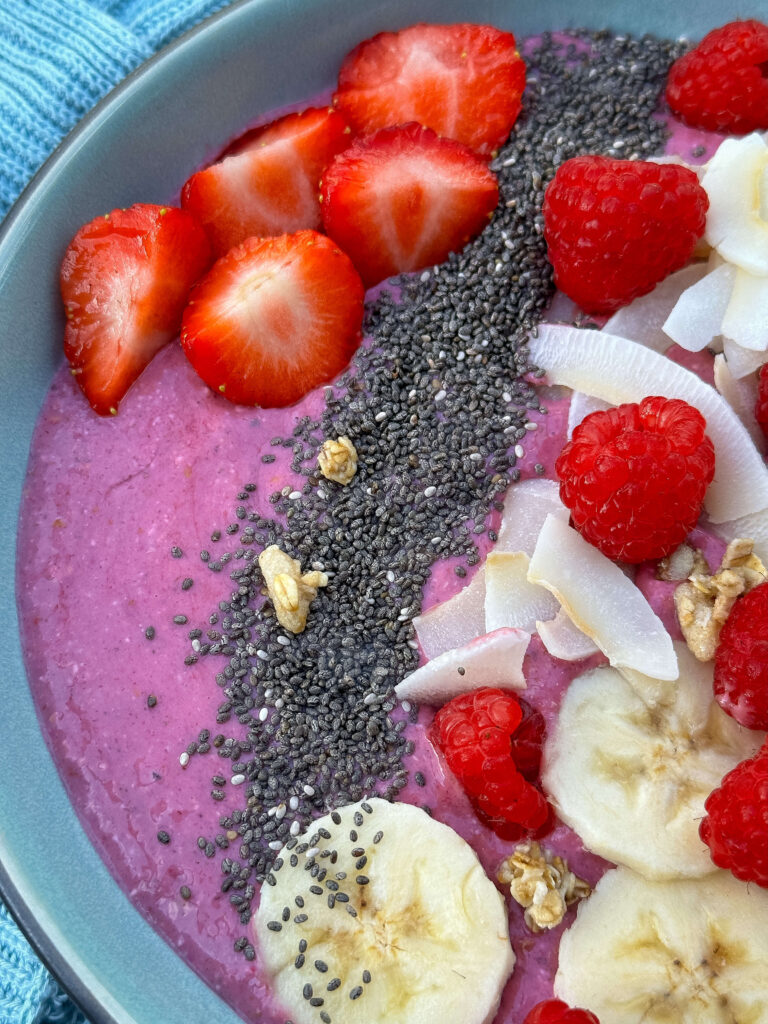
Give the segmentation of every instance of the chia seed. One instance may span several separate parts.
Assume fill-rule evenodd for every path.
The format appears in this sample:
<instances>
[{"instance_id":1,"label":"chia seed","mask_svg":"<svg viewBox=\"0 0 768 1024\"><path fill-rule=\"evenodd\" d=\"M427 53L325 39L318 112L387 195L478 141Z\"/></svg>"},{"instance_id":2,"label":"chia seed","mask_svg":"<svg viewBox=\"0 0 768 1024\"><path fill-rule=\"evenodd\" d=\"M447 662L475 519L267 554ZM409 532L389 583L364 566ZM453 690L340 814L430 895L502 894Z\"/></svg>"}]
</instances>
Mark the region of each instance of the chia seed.
<instances>
[{"instance_id":1,"label":"chia seed","mask_svg":"<svg viewBox=\"0 0 768 1024\"><path fill-rule=\"evenodd\" d=\"M233 733L210 741L240 769L227 774L232 782L243 775L242 808L221 820L221 828L240 827L240 856L226 877L275 884L269 869L287 837L306 830L318 815L376 792L394 800L405 783L403 760L410 751L406 722L393 723L394 686L419 663L412 619L421 612L423 588L437 559L456 558L455 575L462 580L479 560L478 537L494 538L489 513L499 509L508 486L520 477L515 448L524 437L535 444L535 416L542 412L525 343L552 295L553 281L542 231L541 206L546 185L564 160L587 152L641 159L661 151L666 129L654 116L670 63L682 52L682 44L576 31L570 38L591 50L589 57L545 34L527 56L529 73L521 117L491 165L499 180L500 201L492 222L478 238L437 268L398 279L399 298L385 290L366 307L365 332L373 341L358 348L348 372L325 392L325 404L317 419L300 418L290 437L273 437L271 446L292 452L294 470L310 484L288 479L268 498L271 520L233 504L236 518L252 522L247 546L210 561L209 551L199 555L215 571L226 565L231 594L208 619L219 628L204 656L222 658L215 679L226 697L215 718ZM263 580L254 554L276 542L305 568L320 563L331 580L311 608L306 628L287 643L269 602L263 603ZM323 438L349 435L358 451L358 473L347 486L317 486L316 455ZM247 921L251 901L239 898L234 911ZM288 803L292 812L286 821L268 810ZM412 722L419 709L405 712Z\"/></svg>"}]
</instances>

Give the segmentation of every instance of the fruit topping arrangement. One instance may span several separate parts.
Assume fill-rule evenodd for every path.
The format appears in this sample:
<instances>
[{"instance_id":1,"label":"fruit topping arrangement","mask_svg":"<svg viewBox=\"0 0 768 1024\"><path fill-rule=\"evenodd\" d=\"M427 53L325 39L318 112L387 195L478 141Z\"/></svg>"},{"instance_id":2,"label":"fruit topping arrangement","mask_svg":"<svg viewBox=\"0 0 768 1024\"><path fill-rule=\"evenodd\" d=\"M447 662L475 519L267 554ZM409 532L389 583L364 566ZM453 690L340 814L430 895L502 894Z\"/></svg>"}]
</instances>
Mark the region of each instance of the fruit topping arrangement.
<instances>
[{"instance_id":1,"label":"fruit topping arrangement","mask_svg":"<svg viewBox=\"0 0 768 1024\"><path fill-rule=\"evenodd\" d=\"M181 317L190 288L210 264L210 244L201 226L193 217L179 209L139 203L126 210L116 210L81 227L67 249L61 268L61 288L66 319L64 350L73 375L95 411L101 415L115 414L121 398L156 353L178 334Z\"/></svg>"},{"instance_id":2,"label":"fruit topping arrangement","mask_svg":"<svg viewBox=\"0 0 768 1024\"><path fill-rule=\"evenodd\" d=\"M599 1024L595 1015L588 1011L578 1008L570 1008L561 1000L551 999L539 1003L527 1014L523 1024Z\"/></svg>"},{"instance_id":3,"label":"fruit topping arrangement","mask_svg":"<svg viewBox=\"0 0 768 1024\"><path fill-rule=\"evenodd\" d=\"M233 402L254 405L284 406L297 402L309 388L335 377L347 364L360 339L364 291L359 276L348 257L326 236L310 230L266 238L252 237L230 249L193 288L181 320L181 346L196 371L208 386Z\"/></svg>"},{"instance_id":4,"label":"fruit topping arrangement","mask_svg":"<svg viewBox=\"0 0 768 1024\"><path fill-rule=\"evenodd\" d=\"M355 142L329 166L323 177L321 195L324 227L328 235L351 256L367 287L399 272L416 270L442 261L449 252L458 250L484 227L498 203L497 180L484 161L460 143L442 137L413 121L403 125L381 129Z\"/></svg>"},{"instance_id":5,"label":"fruit topping arrangement","mask_svg":"<svg viewBox=\"0 0 768 1024\"><path fill-rule=\"evenodd\" d=\"M765 840L768 827L768 743L764 743L760 751L751 758L741 762L724 776L721 783L708 797L705 804L706 815L700 823L700 836L709 848L713 862L719 867L730 871L736 878L768 888L768 845Z\"/></svg>"},{"instance_id":6,"label":"fruit topping arrangement","mask_svg":"<svg viewBox=\"0 0 768 1024\"><path fill-rule=\"evenodd\" d=\"M64 350L77 381L95 412L113 416L131 384L160 348L181 331L183 349L204 382L234 403L272 407L295 403L319 384L332 380L346 366L360 338L362 281L367 288L393 275L441 262L483 229L498 202L498 185L486 162L508 135L520 111L526 72L513 35L484 25L415 25L399 33L383 33L360 45L342 65L333 109L309 108L248 131L224 150L217 162L191 175L181 191L181 209L162 207L170 225L161 234L152 220L138 213L129 225L137 255L129 255L123 223L128 213L117 210L83 227L70 244L62 265L61 286L68 322ZM339 249L309 233L323 230ZM87 245L97 225L100 244ZM289 283L282 297L275 278Z\"/></svg>"},{"instance_id":7,"label":"fruit topping arrangement","mask_svg":"<svg viewBox=\"0 0 768 1024\"><path fill-rule=\"evenodd\" d=\"M293 233L302 229L322 230L322 216L318 187L321 176L336 155L350 144L351 134L346 120L339 112L329 108L312 108L288 115L242 136L222 153L217 162L191 176L182 188L181 206L199 221L206 231L216 256L222 257L234 246L253 236L266 237Z\"/></svg>"},{"instance_id":8,"label":"fruit topping arrangement","mask_svg":"<svg viewBox=\"0 0 768 1024\"><path fill-rule=\"evenodd\" d=\"M441 136L454 139L487 158L505 141L521 110L521 102L527 71L513 35L491 26L470 24L446 25L418 24L394 33L384 32L359 44L342 63L333 105L348 119L356 133L365 135L393 124L416 121Z\"/></svg>"},{"instance_id":9,"label":"fruit topping arrangement","mask_svg":"<svg viewBox=\"0 0 768 1024\"><path fill-rule=\"evenodd\" d=\"M754 19L729 23L708 33L699 44L672 65L667 81L666 98L671 109L686 123L702 129L740 134L768 129L768 83L763 73L768 58L768 27Z\"/></svg>"},{"instance_id":10,"label":"fruit topping arrangement","mask_svg":"<svg viewBox=\"0 0 768 1024\"><path fill-rule=\"evenodd\" d=\"M705 494L715 472L715 450L705 431L705 419L697 410L683 401L652 397L637 403L628 403L604 412L595 412L579 423L554 465L560 484L560 496L570 511L572 523L586 539L611 559L635 564L650 559L660 559L679 546L699 520Z\"/></svg>"},{"instance_id":11,"label":"fruit topping arrangement","mask_svg":"<svg viewBox=\"0 0 768 1024\"><path fill-rule=\"evenodd\" d=\"M554 996L533 1006L522 1024L624 1024L726 1020L768 1023L768 746L768 470L760 447L768 418L768 143L753 131L768 127L768 27L739 21L715 31L670 69L666 101L689 124L745 137L724 139L705 167L593 155L569 159L551 170L540 218L555 284L579 308L564 322L530 330L528 370L540 369L555 401L568 401L568 433L554 462L556 480L534 476L511 487L487 558L460 592L412 620L424 662L394 685L395 698L436 709L422 742L432 742L435 778L450 778L466 802L479 843L510 844L496 878L511 889L509 909L472 849L457 833L408 803L370 799L333 809L304 833L269 845L276 855L252 923L262 967L280 1001L297 1024L362 1024L373 1020L491 1024L514 966L508 910L527 927L526 942L559 926L577 903L560 940ZM138 206L93 221L77 233L62 264L67 354L78 382L96 413L113 413L144 365L180 330L182 349L205 384L232 402L265 407L289 406L345 369L361 339L365 288L440 262L482 231L499 203L499 186L488 162L520 114L526 71L512 35L484 26L419 25L362 42L343 62L332 109L313 108L248 132L184 185L181 208ZM299 635L333 590L333 578L272 545L259 558L268 604L286 631ZM341 488L354 487L364 456L340 429L322 445L318 470ZM610 863L594 888L570 870L562 846L567 840Z\"/></svg>"},{"instance_id":12,"label":"fruit topping arrangement","mask_svg":"<svg viewBox=\"0 0 768 1024\"><path fill-rule=\"evenodd\" d=\"M545 235L557 287L587 312L609 314L652 289L658 283L688 262L703 233L709 200L694 171L678 165L590 156L573 158L560 165L547 189L543 208Z\"/></svg>"},{"instance_id":13,"label":"fruit topping arrangement","mask_svg":"<svg viewBox=\"0 0 768 1024\"><path fill-rule=\"evenodd\" d=\"M768 582L763 582L736 601L720 633L714 661L714 694L720 706L741 725L749 729L768 730Z\"/></svg>"},{"instance_id":14,"label":"fruit topping arrangement","mask_svg":"<svg viewBox=\"0 0 768 1024\"><path fill-rule=\"evenodd\" d=\"M356 1024L389 1020L404 1024L454 1019L465 1024L490 1024L516 960L509 941L507 914L503 898L484 871L472 848L452 830L413 806L374 798L335 810L315 822L311 833L290 840L273 865L254 921L264 961L283 1005L297 1024L328 1024L332 1021Z\"/></svg>"},{"instance_id":15,"label":"fruit topping arrangement","mask_svg":"<svg viewBox=\"0 0 768 1024\"><path fill-rule=\"evenodd\" d=\"M550 831L553 823L551 808L537 785L545 727L543 717L522 699L498 689L485 687L453 699L439 710L433 722L432 740L442 753L448 766L469 796L480 819L504 839L516 840L524 836L539 837Z\"/></svg>"}]
</instances>

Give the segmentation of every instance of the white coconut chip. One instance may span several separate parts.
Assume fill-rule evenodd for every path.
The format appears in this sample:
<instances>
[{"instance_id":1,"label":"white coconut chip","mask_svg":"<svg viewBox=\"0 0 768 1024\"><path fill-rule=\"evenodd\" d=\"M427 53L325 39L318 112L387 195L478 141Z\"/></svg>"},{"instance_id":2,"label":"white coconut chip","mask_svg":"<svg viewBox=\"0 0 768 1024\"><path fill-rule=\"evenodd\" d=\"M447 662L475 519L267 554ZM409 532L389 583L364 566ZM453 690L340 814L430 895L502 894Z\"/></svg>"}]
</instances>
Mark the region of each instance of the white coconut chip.
<instances>
[{"instance_id":1,"label":"white coconut chip","mask_svg":"<svg viewBox=\"0 0 768 1024\"><path fill-rule=\"evenodd\" d=\"M723 337L723 353L728 363L729 372L736 380L753 373L768 360L768 353L746 349L731 339Z\"/></svg>"},{"instance_id":2,"label":"white coconut chip","mask_svg":"<svg viewBox=\"0 0 768 1024\"><path fill-rule=\"evenodd\" d=\"M549 516L542 529L530 563L528 577L531 582L541 584L553 593L577 627L587 634L615 667L626 667L662 680L676 679L678 675L677 659L670 636L639 589L624 574L621 569L573 529L553 516Z\"/></svg>"},{"instance_id":3,"label":"white coconut chip","mask_svg":"<svg viewBox=\"0 0 768 1024\"><path fill-rule=\"evenodd\" d=\"M456 696L484 686L490 686L519 691L527 688L523 669L523 661L531 636L522 630L512 629L500 629L476 638L460 648L443 653L404 678L395 688L395 695L400 700L411 700L439 706Z\"/></svg>"},{"instance_id":4,"label":"white coconut chip","mask_svg":"<svg viewBox=\"0 0 768 1024\"><path fill-rule=\"evenodd\" d=\"M736 342L743 348L765 354L768 347L768 277L757 277L739 268L736 273L730 300L722 321L720 333Z\"/></svg>"},{"instance_id":5,"label":"white coconut chip","mask_svg":"<svg viewBox=\"0 0 768 1024\"><path fill-rule=\"evenodd\" d=\"M561 606L554 618L547 621L536 621L536 627L545 649L554 657L566 661L575 661L584 659L598 653L599 649L595 643L581 630L574 623Z\"/></svg>"},{"instance_id":6,"label":"white coconut chip","mask_svg":"<svg viewBox=\"0 0 768 1024\"><path fill-rule=\"evenodd\" d=\"M596 411L604 411L611 408L611 404L595 397L575 390L572 395L569 408L567 425L568 437L572 436L574 428L579 425L586 416Z\"/></svg>"},{"instance_id":7,"label":"white coconut chip","mask_svg":"<svg viewBox=\"0 0 768 1024\"><path fill-rule=\"evenodd\" d=\"M530 633L535 632L537 619L550 619L558 612L558 603L548 590L528 581L529 556L523 552L491 552L485 563L486 576L485 625L488 632L504 627L518 628Z\"/></svg>"},{"instance_id":8,"label":"white coconut chip","mask_svg":"<svg viewBox=\"0 0 768 1024\"><path fill-rule=\"evenodd\" d=\"M764 564L768 564L768 507L757 512L732 521L712 524L715 532L727 542L737 538L747 538L754 541L754 551Z\"/></svg>"},{"instance_id":9,"label":"white coconut chip","mask_svg":"<svg viewBox=\"0 0 768 1024\"><path fill-rule=\"evenodd\" d=\"M729 305L737 272L736 268L727 263L723 263L684 291L662 326L663 332L673 341L685 349L693 352L702 350L722 333L722 322Z\"/></svg>"},{"instance_id":10,"label":"white coconut chip","mask_svg":"<svg viewBox=\"0 0 768 1024\"><path fill-rule=\"evenodd\" d=\"M533 552L539 532L548 514L552 513L567 521L570 513L560 500L558 483L552 480L537 477L514 484L507 492L497 541L494 547L494 552L526 552L529 556Z\"/></svg>"},{"instance_id":11,"label":"white coconut chip","mask_svg":"<svg viewBox=\"0 0 768 1024\"><path fill-rule=\"evenodd\" d=\"M481 567L472 578L471 582L453 597L437 605L424 614L413 619L413 623L419 642L426 657L432 659L446 651L459 647L471 640L486 633L485 622L485 567Z\"/></svg>"},{"instance_id":12,"label":"white coconut chip","mask_svg":"<svg viewBox=\"0 0 768 1024\"><path fill-rule=\"evenodd\" d=\"M722 396L691 372L644 346L603 332L543 323L529 343L530 360L544 369L552 383L565 385L618 405L624 402L638 402L650 394L682 399L697 408L706 419L708 433L714 444L716 456L715 477L705 496L705 507L712 522L726 522L768 507L768 470L744 426Z\"/></svg>"},{"instance_id":13,"label":"white coconut chip","mask_svg":"<svg viewBox=\"0 0 768 1024\"><path fill-rule=\"evenodd\" d=\"M695 262L670 275L661 282L648 294L640 297L616 312L602 328L608 333L628 338L663 354L671 343L671 338L663 331L663 326L682 294L706 275L711 270L706 262Z\"/></svg>"},{"instance_id":14,"label":"white coconut chip","mask_svg":"<svg viewBox=\"0 0 768 1024\"><path fill-rule=\"evenodd\" d=\"M716 388L733 409L749 433L759 451L765 452L765 438L755 416L755 407L758 395L758 383L756 373L737 378L733 376L724 355L718 354L714 361L714 378Z\"/></svg>"},{"instance_id":15,"label":"white coconut chip","mask_svg":"<svg viewBox=\"0 0 768 1024\"><path fill-rule=\"evenodd\" d=\"M706 221L705 238L725 259L755 275L768 275L768 223L764 218L761 190L763 174L768 163L768 148L764 139L758 133L724 140L710 161L700 182L710 198Z\"/></svg>"}]
</instances>

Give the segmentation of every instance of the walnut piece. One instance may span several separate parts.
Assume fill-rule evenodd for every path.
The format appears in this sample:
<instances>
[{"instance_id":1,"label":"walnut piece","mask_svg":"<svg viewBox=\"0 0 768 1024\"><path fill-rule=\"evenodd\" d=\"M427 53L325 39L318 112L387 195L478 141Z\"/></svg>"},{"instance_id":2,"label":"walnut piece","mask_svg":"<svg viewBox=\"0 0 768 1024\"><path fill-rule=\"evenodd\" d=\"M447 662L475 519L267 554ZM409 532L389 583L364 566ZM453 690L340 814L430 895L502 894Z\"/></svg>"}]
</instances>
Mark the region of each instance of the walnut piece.
<instances>
[{"instance_id":1,"label":"walnut piece","mask_svg":"<svg viewBox=\"0 0 768 1024\"><path fill-rule=\"evenodd\" d=\"M556 927L562 920L568 906L590 894L590 886L571 872L563 859L542 848L533 840L517 846L513 854L502 862L497 873L498 880L503 884L508 884L513 898L524 908L524 920L532 932L537 933Z\"/></svg>"},{"instance_id":2,"label":"walnut piece","mask_svg":"<svg viewBox=\"0 0 768 1024\"><path fill-rule=\"evenodd\" d=\"M354 445L348 436L342 435L335 440L329 439L323 442L318 457L318 462L320 470L325 477L338 483L345 485L351 481L357 470L357 452Z\"/></svg>"},{"instance_id":3,"label":"walnut piece","mask_svg":"<svg viewBox=\"0 0 768 1024\"><path fill-rule=\"evenodd\" d=\"M272 601L278 621L287 630L294 633L301 633L305 628L310 604L316 596L319 588L327 586L328 578L324 572L313 571L302 574L299 562L288 555L275 545L271 545L262 551L258 560L260 568L265 580L269 597Z\"/></svg>"},{"instance_id":4,"label":"walnut piece","mask_svg":"<svg viewBox=\"0 0 768 1024\"><path fill-rule=\"evenodd\" d=\"M710 575L708 566L701 553L697 551L693 570L686 581L676 588L674 597L679 623L688 647L699 661L713 660L721 629L738 597L766 580L768 576L765 567L753 550L753 540L740 537L729 542L718 570L714 575Z\"/></svg>"}]
</instances>

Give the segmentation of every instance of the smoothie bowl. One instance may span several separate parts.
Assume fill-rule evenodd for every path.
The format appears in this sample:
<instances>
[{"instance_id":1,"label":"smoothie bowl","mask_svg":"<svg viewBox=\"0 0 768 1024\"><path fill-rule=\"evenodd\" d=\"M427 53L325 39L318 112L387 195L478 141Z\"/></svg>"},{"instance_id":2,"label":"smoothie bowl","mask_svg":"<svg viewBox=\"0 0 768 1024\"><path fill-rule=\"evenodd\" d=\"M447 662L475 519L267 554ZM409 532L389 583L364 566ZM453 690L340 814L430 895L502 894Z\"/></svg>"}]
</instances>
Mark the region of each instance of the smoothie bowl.
<instances>
[{"instance_id":1,"label":"smoothie bowl","mask_svg":"<svg viewBox=\"0 0 768 1024\"><path fill-rule=\"evenodd\" d=\"M32 427L37 426L23 497L16 562L8 544L6 580L18 573L18 601L28 685L15 625L16 595L8 588L10 726L2 754L3 892L40 949L94 1020L179 1022L214 1013L223 1021L304 1019L266 977L259 935L277 944L272 967L280 979L280 941L306 923L303 890L282 889L303 866L329 912L343 915L349 868L367 885L366 862L381 858L413 879L420 841L435 850L405 902L435 914L435 875L447 877L471 846L483 874L460 956L466 961L479 924L513 938L478 955L478 985L489 969L487 1020L517 1021L551 992L561 928L534 927L496 874L525 836L501 828L487 802L480 816L429 740L440 732L423 689L392 692L420 663L461 647L447 674L472 677L477 635L491 635L498 660L479 660L482 683L506 685L525 654L524 722L541 747L544 729L556 745L558 706L570 680L611 661L662 685L673 678L668 658L688 664L672 605L673 585L640 568L631 590L647 596L670 644L653 666L655 639L629 664L605 641L555 660L537 635L526 648L499 604L541 581L532 622L553 620L569 601L550 554L573 542L550 491L555 460L567 437L571 392L534 386L514 338L538 321L553 293L535 209L555 165L584 151L643 159L664 152L667 131L656 110L676 45L590 34L527 40L543 30L604 24L600 9L472 8L443 3L373 14L321 3L292 8L250 3L226 13L140 72L107 101L52 160L9 219L3 239L3 301L11 316L2 408L10 448L6 535L14 538ZM262 410L226 403L205 387L175 344L156 356L113 419L95 417L59 360L64 321L56 286L61 255L77 227L100 212L136 202L174 203L184 181L253 121L328 101L341 60L360 40L413 22L470 19L514 31L530 73L523 114L511 144L490 163L502 193L493 226L466 253L368 296L366 339L341 387L316 389L297 407ZM299 991L316 1019L324 1020L342 985L352 1013L397 1020L405 1003L391 994L416 991L422 953L380 992L391 958L340 966L297 934L288 972L314 971ZM566 860L568 903L586 895L612 861L666 879L680 848L643 850L641 837L623 825L624 845L581 840L564 822L579 819L557 776L573 774L552 755L548 772L564 820L540 820L525 834ZM273 544L296 556L314 591L305 633L283 628L273 619L274 592L263 602L255 556ZM653 8L611 15L610 29L698 37L730 12L688 24ZM316 467L321 440L353 437L359 467L350 485L325 480ZM678 128L667 150L694 164L710 157L720 139ZM553 516L522 537L525 514L511 510L517 484ZM734 725L723 772L760 745ZM713 530L691 535L714 569L725 545ZM562 342L542 329L539 364L555 367ZM388 821L390 800L426 809L404 825ZM676 360L711 375L711 357L677 353ZM634 398L599 386L588 393L614 405ZM719 519L739 519L721 480ZM708 874L698 847L682 874ZM565 302L545 318L570 322L576 311ZM136 155L136 125L156 143ZM579 390L567 365L551 381ZM443 993L461 965L446 956ZM623 881L628 905L648 898ZM335 829L342 829L350 851L335 850ZM584 703L597 700L581 683Z\"/></svg>"}]
</instances>

